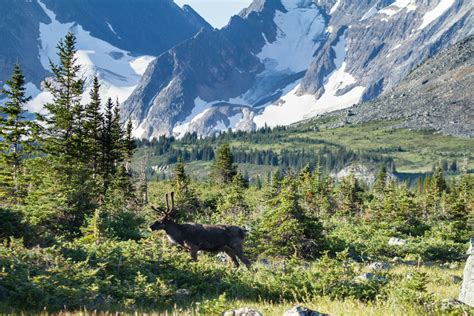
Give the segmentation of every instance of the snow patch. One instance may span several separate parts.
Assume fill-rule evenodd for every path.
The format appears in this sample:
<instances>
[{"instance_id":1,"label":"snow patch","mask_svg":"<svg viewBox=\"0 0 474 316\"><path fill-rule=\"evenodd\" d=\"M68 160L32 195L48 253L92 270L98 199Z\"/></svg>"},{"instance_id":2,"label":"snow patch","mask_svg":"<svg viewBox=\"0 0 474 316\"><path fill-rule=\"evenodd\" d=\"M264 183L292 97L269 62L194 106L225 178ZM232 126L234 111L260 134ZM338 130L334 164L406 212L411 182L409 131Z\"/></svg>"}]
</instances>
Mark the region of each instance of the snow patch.
<instances>
[{"instance_id":1,"label":"snow patch","mask_svg":"<svg viewBox=\"0 0 474 316\"><path fill-rule=\"evenodd\" d=\"M228 118L229 120L229 125L226 127L234 129L237 125L243 118L243 112L235 114L235 115Z\"/></svg>"},{"instance_id":2,"label":"snow patch","mask_svg":"<svg viewBox=\"0 0 474 316\"><path fill-rule=\"evenodd\" d=\"M131 61L130 64L131 68L134 70L137 75L143 76L150 63L156 58L152 56L146 56L146 55L137 58Z\"/></svg>"},{"instance_id":3,"label":"snow patch","mask_svg":"<svg viewBox=\"0 0 474 316\"><path fill-rule=\"evenodd\" d=\"M44 104L49 103L53 101L53 96L48 92L44 92L39 89L32 83L28 82L25 86L25 91L27 96L31 96L32 98L26 105L27 111L34 113L47 114L44 108Z\"/></svg>"},{"instance_id":4,"label":"snow patch","mask_svg":"<svg viewBox=\"0 0 474 316\"><path fill-rule=\"evenodd\" d=\"M416 1L414 0L396 0L395 2L390 5L379 11L379 13L391 16L395 15L404 9L408 10L406 11L408 12L416 10L417 6L416 5Z\"/></svg>"},{"instance_id":5,"label":"snow patch","mask_svg":"<svg viewBox=\"0 0 474 316\"><path fill-rule=\"evenodd\" d=\"M357 82L354 77L345 71L346 65L344 61L341 68L332 73L324 86L325 92L318 100L312 95L298 95L299 85L294 86L292 90L284 96L276 103L269 106L259 115L254 118L254 121L259 128L266 125L273 127L280 125L287 125L324 113L349 107L359 102L366 87L360 86L356 86L342 95L336 95L338 91Z\"/></svg>"},{"instance_id":6,"label":"snow patch","mask_svg":"<svg viewBox=\"0 0 474 316\"><path fill-rule=\"evenodd\" d=\"M333 7L331 8L330 13L331 14L335 13L338 8L339 8L341 1L342 0L337 0Z\"/></svg>"},{"instance_id":7,"label":"snow patch","mask_svg":"<svg viewBox=\"0 0 474 316\"><path fill-rule=\"evenodd\" d=\"M334 63L337 68L328 77L324 86L325 93L318 99L311 95L297 95L300 85L296 83L291 84L286 87L282 97L276 102L266 107L260 115L255 116L254 120L255 124L259 127L266 125L270 126L287 125L320 114L348 107L359 102L365 89L363 86L356 86L351 89L342 95L338 95L340 90L355 84L356 80L352 75L346 72L346 47L345 34L342 34L339 38L337 43L332 47L335 53Z\"/></svg>"},{"instance_id":8,"label":"snow patch","mask_svg":"<svg viewBox=\"0 0 474 316\"><path fill-rule=\"evenodd\" d=\"M423 17L423 21L418 30L421 30L425 28L434 21L436 20L444 14L455 2L455 0L441 0L437 6L432 10L426 13Z\"/></svg>"},{"instance_id":9,"label":"snow patch","mask_svg":"<svg viewBox=\"0 0 474 316\"><path fill-rule=\"evenodd\" d=\"M267 70L299 72L307 69L317 48L320 46L318 39L323 32L325 27L323 18L319 11L310 0L284 0L283 3L288 12L284 13L279 11L276 12L274 20L278 28L276 40L272 43L268 42L257 56L264 63Z\"/></svg>"},{"instance_id":10,"label":"snow patch","mask_svg":"<svg viewBox=\"0 0 474 316\"><path fill-rule=\"evenodd\" d=\"M113 34L114 32L114 35L118 36L116 37L120 39L120 35L119 37L118 35L115 31L112 25L108 22L106 22L106 23L108 27L112 32Z\"/></svg>"},{"instance_id":11,"label":"snow patch","mask_svg":"<svg viewBox=\"0 0 474 316\"><path fill-rule=\"evenodd\" d=\"M91 82L92 77L96 75L99 77L101 84L101 94L103 99L110 97L118 100L122 102L128 98L135 88L149 63L154 59L150 56L132 57L129 52L120 49L104 41L94 37L80 25L76 23L61 23L57 21L55 13L47 8L45 4L38 0L38 3L51 20L50 24L40 23L40 60L43 67L49 71L49 61L56 63L60 61L56 53L56 47L58 42L69 32L73 32L77 38L77 42L76 46L77 50L76 58L81 67L82 75L86 80L86 82ZM40 103L50 99L46 92L39 92L30 103L30 108L39 109ZM83 97L83 102L88 102L90 87L86 87ZM112 31L113 31L112 25L108 24Z\"/></svg>"},{"instance_id":12,"label":"snow patch","mask_svg":"<svg viewBox=\"0 0 474 316\"><path fill-rule=\"evenodd\" d=\"M213 103L209 103L203 100L199 97L197 97L194 102L194 106L191 113L187 116L183 122L177 123L173 130L173 134L183 137L185 133L189 131L189 127L191 123L196 121L203 117L206 112L211 108Z\"/></svg>"},{"instance_id":13,"label":"snow patch","mask_svg":"<svg viewBox=\"0 0 474 316\"><path fill-rule=\"evenodd\" d=\"M138 138L142 139L145 134L146 136L146 129L144 127L145 122L144 122L138 126L138 127L133 130L132 134L134 138ZM136 127L137 123L136 120L135 122L132 122L134 127L135 125Z\"/></svg>"},{"instance_id":14,"label":"snow patch","mask_svg":"<svg viewBox=\"0 0 474 316\"><path fill-rule=\"evenodd\" d=\"M363 17L358 21L363 21L369 19L378 13L378 12L375 6L371 8L363 15Z\"/></svg>"}]
</instances>

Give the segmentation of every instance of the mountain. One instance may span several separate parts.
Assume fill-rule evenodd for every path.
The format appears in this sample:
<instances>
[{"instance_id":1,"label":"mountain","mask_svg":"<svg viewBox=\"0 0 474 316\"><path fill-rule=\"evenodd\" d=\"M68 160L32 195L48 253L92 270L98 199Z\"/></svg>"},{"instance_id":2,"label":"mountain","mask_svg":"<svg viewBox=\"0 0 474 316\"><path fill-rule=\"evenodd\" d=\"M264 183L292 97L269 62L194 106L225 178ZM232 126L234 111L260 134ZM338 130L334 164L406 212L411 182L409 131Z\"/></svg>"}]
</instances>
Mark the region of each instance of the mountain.
<instances>
[{"instance_id":1,"label":"mountain","mask_svg":"<svg viewBox=\"0 0 474 316\"><path fill-rule=\"evenodd\" d=\"M329 123L324 125L328 127L338 127L346 125L386 120L394 121L394 127L402 127L406 128L432 130L459 137L474 137L474 102L472 88L474 84L474 36L471 36L427 60L414 70L401 82L395 87L372 102L362 103L348 109L334 112L324 115L323 120L330 118L337 118Z\"/></svg>"},{"instance_id":2,"label":"mountain","mask_svg":"<svg viewBox=\"0 0 474 316\"><path fill-rule=\"evenodd\" d=\"M160 55L150 65L134 91L124 104L124 115L133 119L136 137L155 137L163 134L181 136L188 132L196 132L203 136L231 128L237 130L251 130L264 125L272 126L290 124L326 112L348 107L361 101L370 100L394 87L409 73L426 59L472 34L474 29L472 1L466 0L317 0L255 0L248 8L232 18L227 26L219 30L206 29Z\"/></svg>"},{"instance_id":3,"label":"mountain","mask_svg":"<svg viewBox=\"0 0 474 316\"><path fill-rule=\"evenodd\" d=\"M0 83L10 77L14 63L20 62L29 82L27 86L28 90L35 98L30 105L30 110L41 111L42 104L49 99L48 95L40 90L41 82L49 73L49 58L57 63L56 46L58 42L67 32L72 31L77 35L78 61L82 64L85 77L90 79L96 73L102 81L105 96L125 100L134 89L150 61L177 44L192 37L202 29L211 29L210 25L188 6L181 8L171 0L43 0L2 0L2 13L0 17L0 34L2 34L2 45L0 45Z\"/></svg>"}]
</instances>

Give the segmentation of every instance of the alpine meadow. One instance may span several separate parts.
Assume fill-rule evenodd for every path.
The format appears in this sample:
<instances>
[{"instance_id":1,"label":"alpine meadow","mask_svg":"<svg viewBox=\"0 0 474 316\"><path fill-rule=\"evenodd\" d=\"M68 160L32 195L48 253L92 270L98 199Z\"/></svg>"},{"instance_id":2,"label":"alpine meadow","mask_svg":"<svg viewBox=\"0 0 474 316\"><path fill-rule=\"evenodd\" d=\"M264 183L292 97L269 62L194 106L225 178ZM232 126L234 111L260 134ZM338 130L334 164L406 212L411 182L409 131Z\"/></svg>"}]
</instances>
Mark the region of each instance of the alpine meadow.
<instances>
[{"instance_id":1,"label":"alpine meadow","mask_svg":"<svg viewBox=\"0 0 474 316\"><path fill-rule=\"evenodd\" d=\"M214 28L189 5L179 5L170 0L2 0L0 8L0 315L261 315L474 315L474 17L474 3L466 0L317 0L255 0L221 28ZM218 5L206 14L220 15Z\"/></svg>"}]
</instances>

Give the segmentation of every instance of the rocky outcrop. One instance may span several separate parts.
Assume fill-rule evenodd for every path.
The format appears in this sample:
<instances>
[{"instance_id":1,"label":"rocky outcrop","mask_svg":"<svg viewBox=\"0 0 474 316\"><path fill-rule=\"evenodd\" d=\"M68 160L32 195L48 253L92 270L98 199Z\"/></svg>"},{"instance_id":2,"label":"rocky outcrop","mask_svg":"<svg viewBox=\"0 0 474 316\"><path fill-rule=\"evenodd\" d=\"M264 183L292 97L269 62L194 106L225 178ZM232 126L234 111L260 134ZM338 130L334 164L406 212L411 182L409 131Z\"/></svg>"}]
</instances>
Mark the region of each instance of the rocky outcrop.
<instances>
[{"instance_id":1,"label":"rocky outcrop","mask_svg":"<svg viewBox=\"0 0 474 316\"><path fill-rule=\"evenodd\" d=\"M474 308L474 238L472 238L470 243L470 247L467 253L469 256L465 266L464 273L464 277L461 292L459 298L460 301Z\"/></svg>"},{"instance_id":2,"label":"rocky outcrop","mask_svg":"<svg viewBox=\"0 0 474 316\"><path fill-rule=\"evenodd\" d=\"M217 120L202 120L202 114L213 106L236 106L241 109L249 106L244 102L233 102L229 100L250 90L256 82L257 75L266 69L263 64L256 55L267 41L273 42L276 38L276 26L273 20L276 10L285 10L279 0L268 0L254 3L252 7L233 17L228 25L220 30L204 30L191 39L184 42L158 57L149 67L138 86L123 106L124 116L131 117L137 129L136 136L147 137L172 134L174 127L186 124L186 131L202 132L210 131L200 135L207 135L217 128L220 122L226 121L220 116L215 116L220 110L213 110L213 115ZM197 106L197 99L209 104L199 112L192 112ZM198 120L191 121L197 116ZM228 112L233 115L234 110ZM207 113L208 119L211 113Z\"/></svg>"},{"instance_id":3,"label":"rocky outcrop","mask_svg":"<svg viewBox=\"0 0 474 316\"><path fill-rule=\"evenodd\" d=\"M206 132L205 136L226 128L238 129L244 125L246 130L266 125L272 126L289 124L320 114L352 106L362 100L371 100L397 86L402 79L425 60L473 33L474 27L472 2L465 0L408 0L404 1L382 0L357 1L353 0L255 0L249 7L233 18L227 26L221 30L205 31L175 47L158 58L124 106L124 117L132 117L138 137L155 137L163 134L181 136L185 132ZM223 106L236 106L240 120L223 119L221 115L210 115L211 108ZM244 109L254 113L245 117ZM224 112L212 109L213 114ZM454 117L461 112L455 109ZM249 124L249 116L255 124Z\"/></svg>"},{"instance_id":4,"label":"rocky outcrop","mask_svg":"<svg viewBox=\"0 0 474 316\"><path fill-rule=\"evenodd\" d=\"M338 66L333 63L334 59L331 55L331 48L342 36L346 44L345 71L353 76L356 80L358 85L366 88L362 100L370 100L387 90L395 86L414 68L428 57L432 56L441 50L452 45L472 33L474 27L472 2L459 0L453 1L440 0L428 1L397 1L375 0L362 2L358 1L340 0L338 6L325 6L330 15L328 27L330 31L327 40L323 49L318 51L313 62L301 83L300 94L310 93L317 95L323 95L325 81L330 73L336 70ZM429 16L436 17L431 23L425 24Z\"/></svg>"},{"instance_id":5,"label":"rocky outcrop","mask_svg":"<svg viewBox=\"0 0 474 316\"><path fill-rule=\"evenodd\" d=\"M348 109L331 113L325 116L336 118L325 127L337 127L349 124L356 124L374 121L387 120L398 121L393 127L439 131L445 134L464 137L474 137L474 98L472 90L474 83L474 36L470 36L428 60L418 67L411 73L395 88L388 91L374 101L357 105Z\"/></svg>"},{"instance_id":6,"label":"rocky outcrop","mask_svg":"<svg viewBox=\"0 0 474 316\"><path fill-rule=\"evenodd\" d=\"M0 17L0 32L1 36L0 55L0 86L3 86L5 82L11 75L15 63L20 62L28 80L39 84L47 74L46 70L42 67L39 57L38 48L40 44L39 39L39 23L49 23L50 19L41 8L36 1L2 1L2 13Z\"/></svg>"},{"instance_id":7,"label":"rocky outcrop","mask_svg":"<svg viewBox=\"0 0 474 316\"><path fill-rule=\"evenodd\" d=\"M41 0L48 8L56 13L58 19L61 23L74 22L78 23L86 30L90 31L92 36L99 38L117 47L134 53L138 55L150 55L157 56L183 41L192 37L202 28L213 28L190 7L181 8L171 0L121 0L115 1L99 0L70 0L66 1L56 0Z\"/></svg>"}]
</instances>

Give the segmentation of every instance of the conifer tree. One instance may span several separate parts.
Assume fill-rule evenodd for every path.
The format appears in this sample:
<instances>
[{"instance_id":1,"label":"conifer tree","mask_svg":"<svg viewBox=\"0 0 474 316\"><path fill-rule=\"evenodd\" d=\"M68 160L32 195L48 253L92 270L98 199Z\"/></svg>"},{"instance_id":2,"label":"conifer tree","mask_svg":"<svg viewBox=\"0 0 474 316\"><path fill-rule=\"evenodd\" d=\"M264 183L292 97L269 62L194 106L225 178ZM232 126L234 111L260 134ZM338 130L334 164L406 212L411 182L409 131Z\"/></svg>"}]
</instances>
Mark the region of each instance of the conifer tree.
<instances>
[{"instance_id":1,"label":"conifer tree","mask_svg":"<svg viewBox=\"0 0 474 316\"><path fill-rule=\"evenodd\" d=\"M196 194L193 189L190 185L190 177L186 174L184 161L182 157L179 157L174 169L173 179L174 183L174 188L176 195L176 200L178 207L179 214L181 215L182 219L188 219L198 210L199 204Z\"/></svg>"},{"instance_id":2,"label":"conifer tree","mask_svg":"<svg viewBox=\"0 0 474 316\"><path fill-rule=\"evenodd\" d=\"M56 212L51 221L51 226L69 233L77 233L79 228L83 224L85 217L93 211L94 205L94 191L89 158L87 154L88 150L88 138L86 132L86 110L81 101L84 90L84 81L81 77L80 68L75 57L76 49L76 39L73 33L69 33L57 45L58 50L59 64L50 63L51 70L53 77L45 81L46 89L52 94L53 102L43 105L49 114L43 116L39 116L39 120L43 122L44 129L42 131L42 149L48 154L47 158L53 169L50 173L55 173L57 190L61 191L64 198L65 205L55 208Z\"/></svg>"},{"instance_id":3,"label":"conifer tree","mask_svg":"<svg viewBox=\"0 0 474 316\"><path fill-rule=\"evenodd\" d=\"M249 212L249 207L245 199L245 191L248 187L248 183L242 174L238 172L233 179L231 185L227 187L226 192L220 200L217 206L217 212L221 221L231 224L241 224L248 220L247 216Z\"/></svg>"},{"instance_id":4,"label":"conifer tree","mask_svg":"<svg viewBox=\"0 0 474 316\"><path fill-rule=\"evenodd\" d=\"M434 173L431 178L430 188L433 193L434 194L439 196L443 193L442 192L447 190L447 186L446 181L444 177L444 174L442 166L440 164L436 166Z\"/></svg>"},{"instance_id":5,"label":"conifer tree","mask_svg":"<svg viewBox=\"0 0 474 316\"><path fill-rule=\"evenodd\" d=\"M117 99L115 105L113 109L113 116L111 124L111 128L110 133L111 131L112 151L112 155L113 165L116 167L125 160L126 153L128 149L125 147L124 136L125 134L121 124L120 105Z\"/></svg>"},{"instance_id":6,"label":"conifer tree","mask_svg":"<svg viewBox=\"0 0 474 316\"><path fill-rule=\"evenodd\" d=\"M130 166L133 157L133 153L136 147L135 141L133 137L133 125L131 119L130 117L127 123L125 134L124 144L125 158L127 162L127 170L131 169L130 168L129 164Z\"/></svg>"},{"instance_id":7,"label":"conifer tree","mask_svg":"<svg viewBox=\"0 0 474 316\"><path fill-rule=\"evenodd\" d=\"M377 195L379 195L383 194L387 181L387 171L385 165L383 164L380 169L378 174L377 175L373 188L373 192Z\"/></svg>"},{"instance_id":8,"label":"conifer tree","mask_svg":"<svg viewBox=\"0 0 474 316\"><path fill-rule=\"evenodd\" d=\"M93 80L92 88L90 94L91 101L87 105L85 111L86 120L85 127L87 134L87 146L88 148L87 155L91 165L93 177L96 180L99 173L100 164L100 160L102 156L102 131L103 117L101 111L100 85L98 77L96 75Z\"/></svg>"},{"instance_id":9,"label":"conifer tree","mask_svg":"<svg viewBox=\"0 0 474 316\"><path fill-rule=\"evenodd\" d=\"M296 178L289 172L282 181L280 193L268 204L268 208L259 225L257 233L264 241L265 248L260 251L270 255L290 256L295 254L301 257L310 258L316 256L323 242L322 225L316 217L312 218L308 218L305 214L299 203L299 198Z\"/></svg>"},{"instance_id":10,"label":"conifer tree","mask_svg":"<svg viewBox=\"0 0 474 316\"><path fill-rule=\"evenodd\" d=\"M110 184L113 175L115 170L114 161L114 142L112 134L113 122L114 118L113 115L113 111L114 105L110 97L105 104L105 109L101 136L102 142L102 153L101 166L103 182L103 193L105 194Z\"/></svg>"},{"instance_id":11,"label":"conifer tree","mask_svg":"<svg viewBox=\"0 0 474 316\"><path fill-rule=\"evenodd\" d=\"M338 188L337 192L337 196L338 210L341 214L348 215L356 215L361 210L363 189L360 185L358 180L353 173L350 173L349 176L343 178Z\"/></svg>"},{"instance_id":12,"label":"conifer tree","mask_svg":"<svg viewBox=\"0 0 474 316\"><path fill-rule=\"evenodd\" d=\"M53 102L43 105L49 113L45 116L39 118L46 124L45 133L45 139L43 143L43 147L46 152L61 159L64 167L71 166L73 161L80 160L83 156L82 148L83 136L79 125L83 123L84 117L83 107L81 103L82 94L84 90L84 81L80 76L80 67L75 56L76 50L76 39L73 33L68 33L63 40L61 40L57 46L58 50L59 64L50 63L51 70L53 74L52 78L45 81L46 89L53 95ZM65 168L70 178L73 171L69 168Z\"/></svg>"},{"instance_id":13,"label":"conifer tree","mask_svg":"<svg viewBox=\"0 0 474 316\"><path fill-rule=\"evenodd\" d=\"M279 193L281 189L281 175L279 170L276 170L270 174L269 177L263 197L265 201L272 201Z\"/></svg>"},{"instance_id":14,"label":"conifer tree","mask_svg":"<svg viewBox=\"0 0 474 316\"><path fill-rule=\"evenodd\" d=\"M213 174L214 180L218 183L227 184L231 183L233 178L236 174L236 168L233 164L233 156L231 152L229 144L224 144L217 150L216 157L213 167Z\"/></svg>"},{"instance_id":15,"label":"conifer tree","mask_svg":"<svg viewBox=\"0 0 474 316\"><path fill-rule=\"evenodd\" d=\"M11 200L15 205L25 192L20 186L20 179L22 172L22 163L24 158L32 151L34 142L33 134L34 123L25 119L24 115L25 111L25 105L31 98L26 96L25 85L25 79L22 73L20 66L16 63L11 79L6 82L6 87L0 90L8 99L3 105L0 105L0 164L0 201Z\"/></svg>"}]
</instances>

